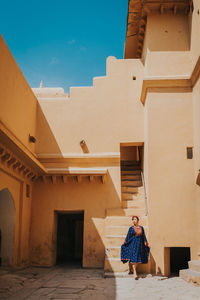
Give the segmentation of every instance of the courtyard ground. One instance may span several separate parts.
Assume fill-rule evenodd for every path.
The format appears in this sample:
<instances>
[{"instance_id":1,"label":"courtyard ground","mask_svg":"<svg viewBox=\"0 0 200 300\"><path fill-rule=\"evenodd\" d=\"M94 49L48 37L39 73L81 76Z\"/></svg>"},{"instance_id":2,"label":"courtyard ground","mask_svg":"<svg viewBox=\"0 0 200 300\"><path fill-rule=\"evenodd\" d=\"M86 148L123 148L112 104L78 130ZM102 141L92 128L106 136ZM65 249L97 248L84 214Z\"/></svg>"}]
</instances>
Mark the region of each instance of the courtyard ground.
<instances>
[{"instance_id":1,"label":"courtyard ground","mask_svg":"<svg viewBox=\"0 0 200 300\"><path fill-rule=\"evenodd\" d=\"M200 287L195 286L188 283L178 277L166 278L148 275L148 276L135 281L131 275L121 278L103 278L103 269L82 269L77 267L57 266L52 268L35 268L31 267L23 270L10 270L0 269L0 299L19 300L41 300L50 299L54 300L63 299L74 299L115 300L147 300L185 300L200 299Z\"/></svg>"}]
</instances>

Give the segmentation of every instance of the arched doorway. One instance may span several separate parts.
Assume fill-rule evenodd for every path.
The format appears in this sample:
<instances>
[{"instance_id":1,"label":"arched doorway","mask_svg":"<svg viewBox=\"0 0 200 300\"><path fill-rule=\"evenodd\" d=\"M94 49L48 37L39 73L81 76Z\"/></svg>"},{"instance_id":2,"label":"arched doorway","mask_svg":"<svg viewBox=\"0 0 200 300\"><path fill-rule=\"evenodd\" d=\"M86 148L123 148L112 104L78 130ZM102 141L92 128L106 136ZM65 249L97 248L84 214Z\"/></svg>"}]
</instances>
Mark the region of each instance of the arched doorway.
<instances>
[{"instance_id":1,"label":"arched doorway","mask_svg":"<svg viewBox=\"0 0 200 300\"><path fill-rule=\"evenodd\" d=\"M6 188L0 191L0 232L1 236L0 247L0 256L1 254L0 261L2 266L12 266L13 264L14 241L15 225L15 208L14 201L11 194L7 188Z\"/></svg>"}]
</instances>

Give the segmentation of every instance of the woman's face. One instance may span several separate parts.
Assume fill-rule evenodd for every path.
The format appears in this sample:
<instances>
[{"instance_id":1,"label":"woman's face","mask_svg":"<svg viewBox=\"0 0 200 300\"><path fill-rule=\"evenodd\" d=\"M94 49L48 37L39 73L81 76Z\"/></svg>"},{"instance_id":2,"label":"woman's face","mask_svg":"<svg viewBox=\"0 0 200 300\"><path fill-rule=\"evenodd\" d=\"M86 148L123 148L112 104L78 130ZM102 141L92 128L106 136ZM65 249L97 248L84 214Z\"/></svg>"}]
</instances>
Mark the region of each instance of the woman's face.
<instances>
[{"instance_id":1,"label":"woman's face","mask_svg":"<svg viewBox=\"0 0 200 300\"><path fill-rule=\"evenodd\" d=\"M138 223L138 219L135 217L134 216L133 220L132 220L134 225L137 225Z\"/></svg>"}]
</instances>

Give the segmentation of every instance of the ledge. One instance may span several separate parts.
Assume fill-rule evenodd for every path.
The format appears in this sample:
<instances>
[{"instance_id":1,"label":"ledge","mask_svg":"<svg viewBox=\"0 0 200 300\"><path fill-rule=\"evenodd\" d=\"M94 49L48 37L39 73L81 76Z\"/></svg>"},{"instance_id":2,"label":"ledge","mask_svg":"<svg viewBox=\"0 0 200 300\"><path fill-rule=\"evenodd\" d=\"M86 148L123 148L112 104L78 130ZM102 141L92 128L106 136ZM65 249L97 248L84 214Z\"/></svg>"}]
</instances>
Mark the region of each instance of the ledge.
<instances>
[{"instance_id":1,"label":"ledge","mask_svg":"<svg viewBox=\"0 0 200 300\"><path fill-rule=\"evenodd\" d=\"M48 168L53 167L73 167L93 167L114 166L119 166L120 164L120 153L118 152L105 152L103 153L89 153L85 154L79 153L56 153L46 154L44 153L38 154L38 159L44 166Z\"/></svg>"},{"instance_id":2,"label":"ledge","mask_svg":"<svg viewBox=\"0 0 200 300\"><path fill-rule=\"evenodd\" d=\"M103 175L107 174L107 168L80 168L71 167L67 168L47 168L47 172L50 174L62 174L77 175L81 174L82 175Z\"/></svg>"},{"instance_id":3,"label":"ledge","mask_svg":"<svg viewBox=\"0 0 200 300\"><path fill-rule=\"evenodd\" d=\"M188 92L192 92L194 87L200 76L200 57L199 57L191 75L189 78L181 78L181 76L176 78L171 77L154 79L144 79L143 82L140 100L143 104L145 104L147 93L147 92L162 93L174 93L179 92L177 93Z\"/></svg>"},{"instance_id":4,"label":"ledge","mask_svg":"<svg viewBox=\"0 0 200 300\"><path fill-rule=\"evenodd\" d=\"M45 172L45 168L44 167L39 161L37 158L35 153L30 150L27 146L23 144L20 140L9 128L1 118L0 120L0 139L2 143L6 145L5 147L10 148L12 152L16 153L19 158L23 160L37 170L37 172Z\"/></svg>"},{"instance_id":5,"label":"ledge","mask_svg":"<svg viewBox=\"0 0 200 300\"><path fill-rule=\"evenodd\" d=\"M67 183L72 180L75 180L76 183L81 183L84 177L88 179L90 183L94 182L96 178L100 178L100 182L104 184L107 180L107 174L108 172L106 168L74 168L70 167L68 168L48 168L47 170L48 172L49 173L39 177L38 180L42 181L44 183L56 184L59 183Z\"/></svg>"},{"instance_id":6,"label":"ledge","mask_svg":"<svg viewBox=\"0 0 200 300\"><path fill-rule=\"evenodd\" d=\"M30 181L34 181L38 178L38 174L35 169L34 169L29 165L28 165L14 154L7 148L4 145L0 144L0 169L21 181L24 181L25 179Z\"/></svg>"}]
</instances>

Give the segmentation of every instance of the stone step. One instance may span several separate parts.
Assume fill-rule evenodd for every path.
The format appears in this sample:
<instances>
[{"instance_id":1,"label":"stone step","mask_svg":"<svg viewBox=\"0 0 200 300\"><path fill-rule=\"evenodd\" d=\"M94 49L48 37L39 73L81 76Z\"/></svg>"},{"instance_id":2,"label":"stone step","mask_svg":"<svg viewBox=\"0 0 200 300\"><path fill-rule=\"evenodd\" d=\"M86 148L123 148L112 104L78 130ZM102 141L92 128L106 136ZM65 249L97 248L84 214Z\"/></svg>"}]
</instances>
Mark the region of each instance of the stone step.
<instances>
[{"instance_id":1,"label":"stone step","mask_svg":"<svg viewBox=\"0 0 200 300\"><path fill-rule=\"evenodd\" d=\"M106 210L106 215L109 216L131 216L136 215L140 217L140 216L144 216L145 214L145 209L137 208L123 208L125 209L119 208L109 208L107 209Z\"/></svg>"},{"instance_id":2,"label":"stone step","mask_svg":"<svg viewBox=\"0 0 200 300\"><path fill-rule=\"evenodd\" d=\"M190 269L184 269L179 271L179 276L186 281L192 283L200 285L200 272L195 271Z\"/></svg>"},{"instance_id":3,"label":"stone step","mask_svg":"<svg viewBox=\"0 0 200 300\"><path fill-rule=\"evenodd\" d=\"M129 266L128 268L128 263L124 264L123 264L119 258L116 259L112 258L105 258L104 267L104 272L128 272Z\"/></svg>"},{"instance_id":4,"label":"stone step","mask_svg":"<svg viewBox=\"0 0 200 300\"><path fill-rule=\"evenodd\" d=\"M132 171L128 170L121 170L121 175L140 175L141 174L141 170L130 170Z\"/></svg>"},{"instance_id":5,"label":"stone step","mask_svg":"<svg viewBox=\"0 0 200 300\"><path fill-rule=\"evenodd\" d=\"M128 272L104 272L104 278L132 278L130 277L134 275L129 275Z\"/></svg>"},{"instance_id":6,"label":"stone step","mask_svg":"<svg viewBox=\"0 0 200 300\"><path fill-rule=\"evenodd\" d=\"M128 229L134 224L130 224L126 225L120 225L122 226L118 225L112 226L113 225L109 226L106 226L105 231L106 231L106 235L127 235ZM147 226L143 226L146 234L147 231Z\"/></svg>"},{"instance_id":7,"label":"stone step","mask_svg":"<svg viewBox=\"0 0 200 300\"><path fill-rule=\"evenodd\" d=\"M108 258L119 258L121 254L121 246L110 246L106 247L106 252L105 257Z\"/></svg>"},{"instance_id":8,"label":"stone step","mask_svg":"<svg viewBox=\"0 0 200 300\"><path fill-rule=\"evenodd\" d=\"M144 200L123 200L122 203L122 208L141 208L145 209L145 204Z\"/></svg>"},{"instance_id":9,"label":"stone step","mask_svg":"<svg viewBox=\"0 0 200 300\"><path fill-rule=\"evenodd\" d=\"M133 171L140 170L141 172L141 167L136 165L134 166L121 166L121 171Z\"/></svg>"},{"instance_id":10,"label":"stone step","mask_svg":"<svg viewBox=\"0 0 200 300\"><path fill-rule=\"evenodd\" d=\"M130 174L128 175L122 175L121 177L121 181L126 180L141 180L141 175L139 174L132 174L134 175Z\"/></svg>"},{"instance_id":11,"label":"stone step","mask_svg":"<svg viewBox=\"0 0 200 300\"><path fill-rule=\"evenodd\" d=\"M189 270L190 269L194 271L200 272L200 260L193 260L195 261L190 261L188 262L189 266Z\"/></svg>"},{"instance_id":12,"label":"stone step","mask_svg":"<svg viewBox=\"0 0 200 300\"><path fill-rule=\"evenodd\" d=\"M119 246L121 246L123 244L126 237L126 234L120 235L115 235L111 234L113 235L106 235L106 247Z\"/></svg>"},{"instance_id":13,"label":"stone step","mask_svg":"<svg viewBox=\"0 0 200 300\"><path fill-rule=\"evenodd\" d=\"M123 264L120 259L121 258L105 258L104 267L104 272L128 272L129 266L128 268L128 263ZM149 273L150 264L149 263L147 264L139 264L137 267L138 274L145 274Z\"/></svg>"},{"instance_id":14,"label":"stone step","mask_svg":"<svg viewBox=\"0 0 200 300\"><path fill-rule=\"evenodd\" d=\"M130 216L107 216L105 220L105 225L108 226L129 226L129 227L133 225L132 220ZM147 216L141 216L140 219L139 224L143 226L147 226Z\"/></svg>"},{"instance_id":15,"label":"stone step","mask_svg":"<svg viewBox=\"0 0 200 300\"><path fill-rule=\"evenodd\" d=\"M121 191L122 193L125 192L134 193L138 193L138 187L121 187Z\"/></svg>"},{"instance_id":16,"label":"stone step","mask_svg":"<svg viewBox=\"0 0 200 300\"><path fill-rule=\"evenodd\" d=\"M105 227L106 235L126 235L130 226L132 225L130 224L126 224L128 225L119 225L111 226L113 225L109 226L109 225Z\"/></svg>"},{"instance_id":17,"label":"stone step","mask_svg":"<svg viewBox=\"0 0 200 300\"><path fill-rule=\"evenodd\" d=\"M125 181L121 181L121 186L124 187L138 187L142 186L142 181L140 180L123 180Z\"/></svg>"},{"instance_id":18,"label":"stone step","mask_svg":"<svg viewBox=\"0 0 200 300\"><path fill-rule=\"evenodd\" d=\"M130 193L122 193L122 201L126 201L124 200L129 201L127 200L132 201L137 201L141 200L139 201L144 201L145 197L145 196L144 194L136 193L138 194L134 193L136 194Z\"/></svg>"},{"instance_id":19,"label":"stone step","mask_svg":"<svg viewBox=\"0 0 200 300\"><path fill-rule=\"evenodd\" d=\"M131 160L121 160L120 163L122 165L140 165L140 162Z\"/></svg>"},{"instance_id":20,"label":"stone step","mask_svg":"<svg viewBox=\"0 0 200 300\"><path fill-rule=\"evenodd\" d=\"M121 169L127 169L131 168L132 171L132 169L135 170L133 169L137 170L140 169L141 171L141 166L137 164L130 164L128 165L124 164L119 165L121 166Z\"/></svg>"},{"instance_id":21,"label":"stone step","mask_svg":"<svg viewBox=\"0 0 200 300\"><path fill-rule=\"evenodd\" d=\"M122 201L125 200L137 200L139 195L137 194L139 193L130 193L122 192L121 195Z\"/></svg>"}]
</instances>

